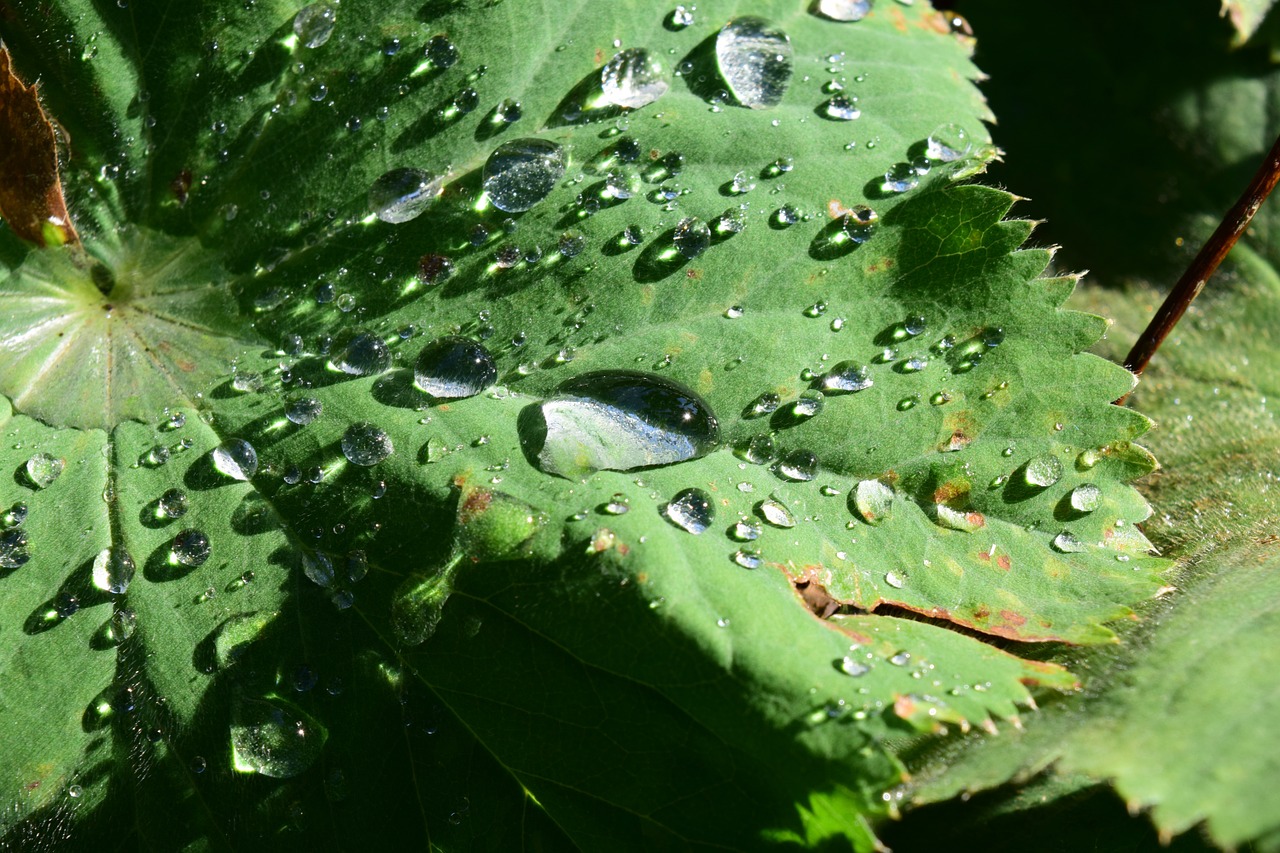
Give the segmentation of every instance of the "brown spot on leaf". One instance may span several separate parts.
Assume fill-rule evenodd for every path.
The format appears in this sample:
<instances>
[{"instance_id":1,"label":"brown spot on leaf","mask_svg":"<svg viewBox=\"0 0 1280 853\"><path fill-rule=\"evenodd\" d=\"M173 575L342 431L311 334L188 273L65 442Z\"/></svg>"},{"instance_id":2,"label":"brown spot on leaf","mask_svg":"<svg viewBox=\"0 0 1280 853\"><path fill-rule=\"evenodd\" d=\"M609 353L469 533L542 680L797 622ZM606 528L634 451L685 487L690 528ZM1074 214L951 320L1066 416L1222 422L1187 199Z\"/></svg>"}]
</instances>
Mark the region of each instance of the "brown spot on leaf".
<instances>
[{"instance_id":1,"label":"brown spot on leaf","mask_svg":"<svg viewBox=\"0 0 1280 853\"><path fill-rule=\"evenodd\" d=\"M602 48L596 48L594 55L594 63L597 65L601 65L605 61L604 52Z\"/></svg>"},{"instance_id":2,"label":"brown spot on leaf","mask_svg":"<svg viewBox=\"0 0 1280 853\"><path fill-rule=\"evenodd\" d=\"M968 502L971 486L967 479L957 478L941 484L933 493L933 503L946 505L955 508Z\"/></svg>"},{"instance_id":3,"label":"brown spot on leaf","mask_svg":"<svg viewBox=\"0 0 1280 853\"><path fill-rule=\"evenodd\" d=\"M901 9L895 7L890 9L889 14L892 26L898 31L904 33L908 32L908 25L904 14Z\"/></svg>"},{"instance_id":4,"label":"brown spot on leaf","mask_svg":"<svg viewBox=\"0 0 1280 853\"><path fill-rule=\"evenodd\" d=\"M1000 555L997 559L996 563L999 568L1004 571L1009 571L1011 568L1011 558L1007 555Z\"/></svg>"},{"instance_id":5,"label":"brown spot on leaf","mask_svg":"<svg viewBox=\"0 0 1280 853\"><path fill-rule=\"evenodd\" d=\"M170 188L178 202L179 206L184 206L188 200L189 192L193 178L191 171L183 169L170 183Z\"/></svg>"},{"instance_id":6,"label":"brown spot on leaf","mask_svg":"<svg viewBox=\"0 0 1280 853\"><path fill-rule=\"evenodd\" d=\"M1006 609L1002 609L999 614L1002 620L1007 624L1016 627L1020 627L1026 624L1027 618L1017 613Z\"/></svg>"},{"instance_id":7,"label":"brown spot on leaf","mask_svg":"<svg viewBox=\"0 0 1280 853\"><path fill-rule=\"evenodd\" d=\"M908 720L912 717L916 710L916 703L912 697L905 695L899 695L894 702L894 712L898 717Z\"/></svg>"},{"instance_id":8,"label":"brown spot on leaf","mask_svg":"<svg viewBox=\"0 0 1280 853\"><path fill-rule=\"evenodd\" d=\"M698 269L691 269L686 271L686 278L694 280L698 280L702 278L702 271Z\"/></svg>"},{"instance_id":9,"label":"brown spot on leaf","mask_svg":"<svg viewBox=\"0 0 1280 853\"><path fill-rule=\"evenodd\" d=\"M851 209L843 205L843 203L836 199L830 199L827 203L827 208L828 216L833 219L839 219L852 213Z\"/></svg>"},{"instance_id":10,"label":"brown spot on leaf","mask_svg":"<svg viewBox=\"0 0 1280 853\"><path fill-rule=\"evenodd\" d=\"M58 173L57 144L59 132L41 107L35 85L27 86L12 72L10 54L6 48L0 47L0 139L5 140L0 147L0 213L16 236L38 245L78 243L79 238L70 220Z\"/></svg>"}]
</instances>

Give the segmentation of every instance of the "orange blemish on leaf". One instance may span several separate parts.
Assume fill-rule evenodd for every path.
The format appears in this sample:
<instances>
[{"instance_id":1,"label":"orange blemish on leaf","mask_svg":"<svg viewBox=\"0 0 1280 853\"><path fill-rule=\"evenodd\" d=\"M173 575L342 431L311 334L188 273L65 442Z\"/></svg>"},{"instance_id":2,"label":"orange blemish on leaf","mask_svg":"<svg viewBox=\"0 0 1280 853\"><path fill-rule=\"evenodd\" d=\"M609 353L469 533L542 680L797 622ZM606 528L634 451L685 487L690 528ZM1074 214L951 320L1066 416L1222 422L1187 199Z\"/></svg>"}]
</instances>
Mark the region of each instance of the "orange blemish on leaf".
<instances>
[{"instance_id":1,"label":"orange blemish on leaf","mask_svg":"<svg viewBox=\"0 0 1280 853\"><path fill-rule=\"evenodd\" d=\"M997 564L999 568L1005 571L1009 571L1011 568L1011 558L1007 555L1002 555L997 558Z\"/></svg>"},{"instance_id":2,"label":"orange blemish on leaf","mask_svg":"<svg viewBox=\"0 0 1280 853\"><path fill-rule=\"evenodd\" d=\"M1000 617L1005 623L1015 627L1020 627L1026 624L1027 618L1007 609L1000 610Z\"/></svg>"}]
</instances>

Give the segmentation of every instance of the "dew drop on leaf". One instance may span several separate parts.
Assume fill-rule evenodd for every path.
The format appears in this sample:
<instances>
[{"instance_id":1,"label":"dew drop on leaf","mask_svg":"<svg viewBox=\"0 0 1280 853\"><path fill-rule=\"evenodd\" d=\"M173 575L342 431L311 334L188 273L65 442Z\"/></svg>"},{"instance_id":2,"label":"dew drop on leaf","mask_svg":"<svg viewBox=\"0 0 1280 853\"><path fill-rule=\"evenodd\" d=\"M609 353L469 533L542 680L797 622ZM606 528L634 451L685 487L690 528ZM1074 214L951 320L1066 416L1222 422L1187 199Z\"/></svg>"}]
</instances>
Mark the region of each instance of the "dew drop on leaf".
<instances>
[{"instance_id":1,"label":"dew drop on leaf","mask_svg":"<svg viewBox=\"0 0 1280 853\"><path fill-rule=\"evenodd\" d=\"M872 10L873 0L818 0L813 7L817 14L834 21L845 22L853 22L862 20Z\"/></svg>"},{"instance_id":2,"label":"dew drop on leaf","mask_svg":"<svg viewBox=\"0 0 1280 853\"><path fill-rule=\"evenodd\" d=\"M446 37L442 35L436 35L431 38L424 47L424 56L437 69L442 70L452 67L459 60L459 52L456 46Z\"/></svg>"},{"instance_id":3,"label":"dew drop on leaf","mask_svg":"<svg viewBox=\"0 0 1280 853\"><path fill-rule=\"evenodd\" d=\"M868 206L859 204L854 206L843 218L841 223L844 234L855 243L860 244L868 241L874 232L878 217L878 213Z\"/></svg>"},{"instance_id":4,"label":"dew drop on leaf","mask_svg":"<svg viewBox=\"0 0 1280 853\"><path fill-rule=\"evenodd\" d=\"M816 455L810 451L802 449L796 449L789 452L778 462L777 473L784 478L795 481L811 481L817 473L818 461Z\"/></svg>"},{"instance_id":5,"label":"dew drop on leaf","mask_svg":"<svg viewBox=\"0 0 1280 853\"><path fill-rule=\"evenodd\" d=\"M698 217L686 217L677 224L673 236L673 242L677 250L686 258L692 259L698 257L709 247L711 240L710 227Z\"/></svg>"},{"instance_id":6,"label":"dew drop on leaf","mask_svg":"<svg viewBox=\"0 0 1280 853\"><path fill-rule=\"evenodd\" d=\"M304 552L301 561L304 574L314 583L324 588L332 587L335 579L335 572L331 557L326 553L319 551Z\"/></svg>"},{"instance_id":7,"label":"dew drop on leaf","mask_svg":"<svg viewBox=\"0 0 1280 853\"><path fill-rule=\"evenodd\" d=\"M108 622L107 629L109 638L114 644L118 645L131 637L136 629L137 619L136 613L132 610L127 608L121 608L114 611Z\"/></svg>"},{"instance_id":8,"label":"dew drop on leaf","mask_svg":"<svg viewBox=\"0 0 1280 853\"><path fill-rule=\"evenodd\" d=\"M24 469L28 480L36 489L45 489L52 485L62 473L65 467L64 460L43 452L35 454L26 461Z\"/></svg>"},{"instance_id":9,"label":"dew drop on leaf","mask_svg":"<svg viewBox=\"0 0 1280 853\"><path fill-rule=\"evenodd\" d=\"M384 173L372 183L367 197L369 208L381 221L393 224L408 222L418 217L432 205L440 194L443 183L442 179L428 172L412 168L397 168Z\"/></svg>"},{"instance_id":10,"label":"dew drop on leaf","mask_svg":"<svg viewBox=\"0 0 1280 853\"><path fill-rule=\"evenodd\" d=\"M210 556L211 548L209 539L202 531L195 529L186 529L177 534L171 542L171 561L190 567L200 567Z\"/></svg>"},{"instance_id":11,"label":"dew drop on leaf","mask_svg":"<svg viewBox=\"0 0 1280 853\"><path fill-rule=\"evenodd\" d=\"M562 148L558 145L544 139L526 138L507 142L495 149L483 167L482 186L495 207L505 212L522 212L528 210L543 200L563 177L566 169Z\"/></svg>"},{"instance_id":12,"label":"dew drop on leaf","mask_svg":"<svg viewBox=\"0 0 1280 853\"><path fill-rule=\"evenodd\" d=\"M249 442L242 439L228 439L216 447L211 454L213 467L220 473L235 480L246 481L254 478L258 468L258 458L256 450Z\"/></svg>"},{"instance_id":13,"label":"dew drop on leaf","mask_svg":"<svg viewBox=\"0 0 1280 853\"><path fill-rule=\"evenodd\" d=\"M744 518L736 522L729 530L729 535L732 539L745 542L758 539L762 531L761 526L756 522Z\"/></svg>"},{"instance_id":14,"label":"dew drop on leaf","mask_svg":"<svg viewBox=\"0 0 1280 853\"><path fill-rule=\"evenodd\" d=\"M370 467L382 461L392 454L394 449L391 439L385 431L370 422L365 421L352 424L344 433L340 443L343 454L353 464L364 467Z\"/></svg>"},{"instance_id":15,"label":"dew drop on leaf","mask_svg":"<svg viewBox=\"0 0 1280 853\"><path fill-rule=\"evenodd\" d=\"M379 336L369 333L361 333L356 335L348 342L340 356L334 362L334 366L344 373L354 376L365 376L385 371L390 366L391 354L387 345Z\"/></svg>"},{"instance_id":16,"label":"dew drop on leaf","mask_svg":"<svg viewBox=\"0 0 1280 853\"><path fill-rule=\"evenodd\" d=\"M772 526L785 529L794 527L796 522L794 516L787 507L775 499L770 498L759 502L755 508L756 512L764 521Z\"/></svg>"},{"instance_id":17,"label":"dew drop on leaf","mask_svg":"<svg viewBox=\"0 0 1280 853\"><path fill-rule=\"evenodd\" d=\"M1101 490L1095 485L1091 483L1085 483L1074 488L1070 494L1070 503L1073 509L1080 513L1087 513L1092 512L1100 506L1101 500Z\"/></svg>"},{"instance_id":18,"label":"dew drop on leaf","mask_svg":"<svg viewBox=\"0 0 1280 853\"><path fill-rule=\"evenodd\" d=\"M823 104L821 110L823 115L830 119L838 121L851 121L860 117L861 112L857 105L858 98L841 94L833 96Z\"/></svg>"},{"instance_id":19,"label":"dew drop on leaf","mask_svg":"<svg viewBox=\"0 0 1280 853\"><path fill-rule=\"evenodd\" d=\"M126 592L136 572L135 562L130 554L121 547L109 547L101 550L94 560L92 568L92 579L94 586L103 591L114 594L122 594Z\"/></svg>"},{"instance_id":20,"label":"dew drop on leaf","mask_svg":"<svg viewBox=\"0 0 1280 853\"><path fill-rule=\"evenodd\" d=\"M336 3L318 2L307 6L298 11L293 20L293 31L303 46L313 49L322 46L329 40L335 27L337 8Z\"/></svg>"},{"instance_id":21,"label":"dew drop on leaf","mask_svg":"<svg viewBox=\"0 0 1280 853\"><path fill-rule=\"evenodd\" d=\"M188 499L185 492L177 488L172 488L165 491L158 500L157 507L157 515L164 518L175 519L185 515L188 509Z\"/></svg>"},{"instance_id":22,"label":"dew drop on leaf","mask_svg":"<svg viewBox=\"0 0 1280 853\"><path fill-rule=\"evenodd\" d=\"M25 531L20 528L13 528L0 534L0 568L9 569L17 569L29 561L28 538Z\"/></svg>"},{"instance_id":23,"label":"dew drop on leaf","mask_svg":"<svg viewBox=\"0 0 1280 853\"><path fill-rule=\"evenodd\" d=\"M233 698L230 737L233 768L242 773L254 773L273 778L292 778L301 774L313 765L320 756L328 732L313 718L297 706L273 696L261 699Z\"/></svg>"},{"instance_id":24,"label":"dew drop on leaf","mask_svg":"<svg viewBox=\"0 0 1280 853\"><path fill-rule=\"evenodd\" d=\"M720 31L716 38L716 54L720 72L733 95L741 105L755 109L775 107L780 103L792 77L792 47L788 36L765 19L753 16L743 16L730 21Z\"/></svg>"},{"instance_id":25,"label":"dew drop on leaf","mask_svg":"<svg viewBox=\"0 0 1280 853\"><path fill-rule=\"evenodd\" d=\"M415 386L435 399L459 399L474 396L495 383L497 375L496 364L487 349L479 343L460 336L445 336L431 342L423 348L415 365Z\"/></svg>"},{"instance_id":26,"label":"dew drop on leaf","mask_svg":"<svg viewBox=\"0 0 1280 853\"><path fill-rule=\"evenodd\" d=\"M292 423L302 426L308 425L317 419L322 414L323 408L321 401L311 397L301 397L290 402L285 409L286 418Z\"/></svg>"},{"instance_id":27,"label":"dew drop on leaf","mask_svg":"<svg viewBox=\"0 0 1280 853\"><path fill-rule=\"evenodd\" d=\"M697 535L706 531L714 521L714 506L710 497L705 491L697 488L689 488L678 493L665 507L665 515L674 524L690 533Z\"/></svg>"},{"instance_id":28,"label":"dew drop on leaf","mask_svg":"<svg viewBox=\"0 0 1280 853\"><path fill-rule=\"evenodd\" d=\"M707 403L695 392L677 382L655 375L632 371L596 371L576 377L560 385L554 397L540 406L542 425L524 424L521 435L543 471L575 479L601 469L627 471L647 466L671 464L703 456L719 442L719 422Z\"/></svg>"},{"instance_id":29,"label":"dew drop on leaf","mask_svg":"<svg viewBox=\"0 0 1280 853\"><path fill-rule=\"evenodd\" d=\"M853 508L863 520L872 525L878 525L890 517L893 507L894 492L891 488L879 480L861 480L851 494Z\"/></svg>"},{"instance_id":30,"label":"dew drop on leaf","mask_svg":"<svg viewBox=\"0 0 1280 853\"><path fill-rule=\"evenodd\" d=\"M609 103L626 108L638 108L654 102L664 95L669 89L661 64L656 57L645 48L631 48L619 52L606 63L601 72L601 83L604 99Z\"/></svg>"},{"instance_id":31,"label":"dew drop on leaf","mask_svg":"<svg viewBox=\"0 0 1280 853\"><path fill-rule=\"evenodd\" d=\"M1063 474L1063 466L1060 460L1055 456L1046 454L1032 459L1027 463L1024 473L1024 477L1027 484L1036 488L1046 488L1052 486L1060 480Z\"/></svg>"},{"instance_id":32,"label":"dew drop on leaf","mask_svg":"<svg viewBox=\"0 0 1280 853\"><path fill-rule=\"evenodd\" d=\"M844 361L836 364L823 377L820 384L821 390L826 393L851 393L864 390L871 387L874 383L867 366L853 361Z\"/></svg>"},{"instance_id":33,"label":"dew drop on leaf","mask_svg":"<svg viewBox=\"0 0 1280 853\"><path fill-rule=\"evenodd\" d=\"M1077 553L1085 550L1084 544L1073 533L1064 530L1056 536L1052 541L1052 545L1055 550L1064 553Z\"/></svg>"}]
</instances>

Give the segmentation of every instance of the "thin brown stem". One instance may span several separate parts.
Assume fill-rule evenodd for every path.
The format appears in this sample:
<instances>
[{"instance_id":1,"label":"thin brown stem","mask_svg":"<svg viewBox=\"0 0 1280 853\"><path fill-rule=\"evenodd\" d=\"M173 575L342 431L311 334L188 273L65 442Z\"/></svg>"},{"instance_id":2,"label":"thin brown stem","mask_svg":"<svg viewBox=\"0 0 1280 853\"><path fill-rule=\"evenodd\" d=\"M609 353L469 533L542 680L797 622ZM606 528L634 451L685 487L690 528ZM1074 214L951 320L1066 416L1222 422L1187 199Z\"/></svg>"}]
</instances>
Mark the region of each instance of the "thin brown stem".
<instances>
[{"instance_id":1,"label":"thin brown stem","mask_svg":"<svg viewBox=\"0 0 1280 853\"><path fill-rule=\"evenodd\" d=\"M1175 285L1125 359L1125 367L1136 375L1141 375L1155 353L1247 227L1263 202L1280 180L1280 136L1278 138L1241 196L1225 216ZM1122 405L1128 394L1116 402Z\"/></svg>"}]
</instances>

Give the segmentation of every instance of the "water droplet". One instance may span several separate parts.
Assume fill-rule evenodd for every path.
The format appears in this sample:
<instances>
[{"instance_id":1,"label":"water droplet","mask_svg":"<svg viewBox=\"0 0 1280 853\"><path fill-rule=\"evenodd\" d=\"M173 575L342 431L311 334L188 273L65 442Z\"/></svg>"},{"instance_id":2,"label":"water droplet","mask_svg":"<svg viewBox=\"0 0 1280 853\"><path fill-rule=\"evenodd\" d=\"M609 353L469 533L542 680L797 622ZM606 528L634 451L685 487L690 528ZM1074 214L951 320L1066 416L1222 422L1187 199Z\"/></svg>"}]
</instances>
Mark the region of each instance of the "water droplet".
<instances>
[{"instance_id":1,"label":"water droplet","mask_svg":"<svg viewBox=\"0 0 1280 853\"><path fill-rule=\"evenodd\" d=\"M732 20L721 29L716 39L716 53L720 72L733 95L741 105L755 109L775 107L779 104L790 82L792 71L792 49L788 35L764 19L753 16L744 16Z\"/></svg>"},{"instance_id":2,"label":"water droplet","mask_svg":"<svg viewBox=\"0 0 1280 853\"><path fill-rule=\"evenodd\" d=\"M810 451L802 449L797 449L789 452L778 462L776 471L779 475L785 478L796 481L811 481L817 473L818 463L816 455Z\"/></svg>"},{"instance_id":3,"label":"water droplet","mask_svg":"<svg viewBox=\"0 0 1280 853\"><path fill-rule=\"evenodd\" d=\"M441 283L451 277L454 273L456 268L452 260L446 256L438 254L425 254L419 260L418 279L429 286Z\"/></svg>"},{"instance_id":4,"label":"water droplet","mask_svg":"<svg viewBox=\"0 0 1280 853\"><path fill-rule=\"evenodd\" d=\"M352 583L357 583L366 577L369 571L369 564L367 555L365 551L361 549L354 549L347 554L347 574L348 580Z\"/></svg>"},{"instance_id":5,"label":"water droplet","mask_svg":"<svg viewBox=\"0 0 1280 853\"><path fill-rule=\"evenodd\" d=\"M137 619L136 613L132 610L127 608L120 608L113 612L108 622L107 629L109 638L114 644L119 645L131 637L136 629Z\"/></svg>"},{"instance_id":6,"label":"water droplet","mask_svg":"<svg viewBox=\"0 0 1280 853\"><path fill-rule=\"evenodd\" d=\"M1070 494L1070 503L1073 509L1080 513L1091 513L1101 505L1101 490L1095 485L1091 483L1085 483L1074 488Z\"/></svg>"},{"instance_id":7,"label":"water droplet","mask_svg":"<svg viewBox=\"0 0 1280 853\"><path fill-rule=\"evenodd\" d=\"M426 211L440 195L443 185L443 179L429 172L412 168L398 168L386 172L373 182L367 196L368 205L377 218L384 222L395 224L411 221Z\"/></svg>"},{"instance_id":8,"label":"water droplet","mask_svg":"<svg viewBox=\"0 0 1280 853\"><path fill-rule=\"evenodd\" d=\"M177 488L171 488L163 493L157 501L156 517L171 519L179 518L187 513L188 505L188 500L185 492Z\"/></svg>"},{"instance_id":9,"label":"water droplet","mask_svg":"<svg viewBox=\"0 0 1280 853\"><path fill-rule=\"evenodd\" d=\"M542 471L576 478L600 469L626 471L648 466L670 464L702 456L719 442L719 422L705 401L691 389L664 377L632 371L601 371L584 374L561 384L554 398L542 404L540 409L546 432L541 448L534 448Z\"/></svg>"},{"instance_id":10,"label":"water droplet","mask_svg":"<svg viewBox=\"0 0 1280 853\"><path fill-rule=\"evenodd\" d=\"M806 419L815 417L821 413L826 405L823 393L819 391L811 390L803 392L792 404L791 409L792 416L797 419Z\"/></svg>"},{"instance_id":11,"label":"water droplet","mask_svg":"<svg viewBox=\"0 0 1280 853\"><path fill-rule=\"evenodd\" d=\"M966 132L961 126L953 123L941 124L931 132L926 140L926 156L931 160L943 162L951 162L967 156L973 149L973 145Z\"/></svg>"},{"instance_id":12,"label":"water droplet","mask_svg":"<svg viewBox=\"0 0 1280 853\"><path fill-rule=\"evenodd\" d=\"M561 147L549 141L535 138L512 140L500 146L489 156L483 169L483 188L496 208L506 212L520 212L527 211L545 198L562 178L566 169Z\"/></svg>"},{"instance_id":13,"label":"water droplet","mask_svg":"<svg viewBox=\"0 0 1280 853\"><path fill-rule=\"evenodd\" d=\"M220 473L235 480L246 481L251 479L256 475L258 467L258 456L256 450L249 442L242 439L228 439L212 450L211 457L213 467Z\"/></svg>"},{"instance_id":14,"label":"water droplet","mask_svg":"<svg viewBox=\"0 0 1280 853\"><path fill-rule=\"evenodd\" d=\"M431 38L424 47L424 55L434 67L441 70L449 68L456 64L459 58L459 52L455 45L446 37L442 35L436 35Z\"/></svg>"},{"instance_id":15,"label":"water droplet","mask_svg":"<svg viewBox=\"0 0 1280 853\"><path fill-rule=\"evenodd\" d=\"M776 411L781 404L781 396L774 392L764 392L759 395L746 409L743 413L743 418L752 418L770 414Z\"/></svg>"},{"instance_id":16,"label":"water droplet","mask_svg":"<svg viewBox=\"0 0 1280 853\"><path fill-rule=\"evenodd\" d=\"M872 10L873 0L819 0L814 7L818 14L831 20L842 22L853 22L862 20Z\"/></svg>"},{"instance_id":17,"label":"water droplet","mask_svg":"<svg viewBox=\"0 0 1280 853\"><path fill-rule=\"evenodd\" d=\"M878 480L862 480L851 493L854 510L868 523L874 525L880 524L892 515L893 508L894 492L889 486Z\"/></svg>"},{"instance_id":18,"label":"water droplet","mask_svg":"<svg viewBox=\"0 0 1280 853\"><path fill-rule=\"evenodd\" d=\"M787 529L795 526L795 518L787 507L778 501L771 498L759 502L755 508L757 514L767 523L775 527Z\"/></svg>"},{"instance_id":19,"label":"water droplet","mask_svg":"<svg viewBox=\"0 0 1280 853\"><path fill-rule=\"evenodd\" d=\"M897 163L884 173L883 191L893 193L903 193L915 188L919 185L920 176L914 167L908 163Z\"/></svg>"},{"instance_id":20,"label":"water droplet","mask_svg":"<svg viewBox=\"0 0 1280 853\"><path fill-rule=\"evenodd\" d=\"M926 357L919 355L912 355L907 358L901 363L900 368L901 372L906 373L911 373L918 372L926 368L929 362Z\"/></svg>"},{"instance_id":21,"label":"water droplet","mask_svg":"<svg viewBox=\"0 0 1280 853\"><path fill-rule=\"evenodd\" d=\"M294 778L310 768L319 758L327 736L326 730L313 718L295 705L273 696L261 699L237 698L233 700L230 733L233 767L241 773L254 773L273 778Z\"/></svg>"},{"instance_id":22,"label":"water droplet","mask_svg":"<svg viewBox=\"0 0 1280 853\"><path fill-rule=\"evenodd\" d=\"M30 457L25 464L26 477L36 489L45 489L52 485L62 473L65 467L64 460L54 457L47 453L40 452Z\"/></svg>"},{"instance_id":23,"label":"water droplet","mask_svg":"<svg viewBox=\"0 0 1280 853\"><path fill-rule=\"evenodd\" d=\"M323 413L323 406L320 400L309 397L303 397L290 402L286 408L285 413L288 420L297 425L305 426L316 420Z\"/></svg>"},{"instance_id":24,"label":"water droplet","mask_svg":"<svg viewBox=\"0 0 1280 853\"><path fill-rule=\"evenodd\" d=\"M617 516L625 514L630 511L630 502L628 497L621 493L615 493L612 497L598 508L601 513L609 515Z\"/></svg>"},{"instance_id":25,"label":"water droplet","mask_svg":"<svg viewBox=\"0 0 1280 853\"><path fill-rule=\"evenodd\" d=\"M860 244L869 240L873 233L878 219L878 213L868 206L859 204L854 206L842 219L842 231L855 243Z\"/></svg>"},{"instance_id":26,"label":"water droplet","mask_svg":"<svg viewBox=\"0 0 1280 853\"><path fill-rule=\"evenodd\" d=\"M1064 530L1055 537L1052 542L1052 547L1056 550L1063 553L1077 553L1085 550L1085 546L1073 533Z\"/></svg>"},{"instance_id":27,"label":"water droplet","mask_svg":"<svg viewBox=\"0 0 1280 853\"><path fill-rule=\"evenodd\" d=\"M114 594L122 594L126 592L136 572L136 567L132 556L123 548L109 547L101 550L93 562L92 573L92 582L100 590Z\"/></svg>"},{"instance_id":28,"label":"water droplet","mask_svg":"<svg viewBox=\"0 0 1280 853\"><path fill-rule=\"evenodd\" d=\"M307 6L298 11L293 20L293 31L303 46L313 49L321 46L329 40L335 27L337 7L335 3L319 2Z\"/></svg>"},{"instance_id":29,"label":"water droplet","mask_svg":"<svg viewBox=\"0 0 1280 853\"><path fill-rule=\"evenodd\" d=\"M760 553L757 549L738 549L732 556L733 562L744 568L751 569L755 569L764 563Z\"/></svg>"},{"instance_id":30,"label":"water droplet","mask_svg":"<svg viewBox=\"0 0 1280 853\"><path fill-rule=\"evenodd\" d=\"M698 257L709 247L711 240L710 227L698 217L686 217L679 222L674 231L673 240L675 246L683 256L690 259Z\"/></svg>"},{"instance_id":31,"label":"water droplet","mask_svg":"<svg viewBox=\"0 0 1280 853\"><path fill-rule=\"evenodd\" d=\"M841 94L837 94L828 99L822 106L822 114L828 118L839 121L850 121L859 118L861 113L857 105L858 98Z\"/></svg>"},{"instance_id":32,"label":"water droplet","mask_svg":"<svg viewBox=\"0 0 1280 853\"><path fill-rule=\"evenodd\" d=\"M784 204L774 212L773 221L775 225L783 228L788 227L800 221L801 215L795 207L789 204Z\"/></svg>"},{"instance_id":33,"label":"water droplet","mask_svg":"<svg viewBox=\"0 0 1280 853\"><path fill-rule=\"evenodd\" d=\"M851 361L844 361L836 364L823 377L820 384L821 390L826 393L851 393L861 391L871 387L874 383L867 366Z\"/></svg>"},{"instance_id":34,"label":"water droplet","mask_svg":"<svg viewBox=\"0 0 1280 853\"><path fill-rule=\"evenodd\" d=\"M670 26L674 29L683 29L693 24L695 20L693 12L696 7L691 8L683 5L677 5L673 11L669 14Z\"/></svg>"},{"instance_id":35,"label":"water droplet","mask_svg":"<svg viewBox=\"0 0 1280 853\"><path fill-rule=\"evenodd\" d=\"M328 588L333 585L335 578L335 572L332 561L329 555L319 551L313 552L304 552L301 561L304 574L314 583L324 588Z\"/></svg>"},{"instance_id":36,"label":"water droplet","mask_svg":"<svg viewBox=\"0 0 1280 853\"><path fill-rule=\"evenodd\" d=\"M634 109L654 102L664 95L669 88L662 66L656 57L644 48L632 48L618 52L601 70L601 82L604 100L617 106Z\"/></svg>"},{"instance_id":37,"label":"water droplet","mask_svg":"<svg viewBox=\"0 0 1280 853\"><path fill-rule=\"evenodd\" d=\"M1027 463L1024 473L1025 480L1028 485L1038 488L1046 488L1053 485L1059 481L1063 474L1063 465L1057 457L1052 455L1043 455L1034 458Z\"/></svg>"},{"instance_id":38,"label":"water droplet","mask_svg":"<svg viewBox=\"0 0 1280 853\"><path fill-rule=\"evenodd\" d=\"M885 583L896 589L901 589L904 585L904 580L896 573L892 571L888 571L884 577Z\"/></svg>"},{"instance_id":39,"label":"water droplet","mask_svg":"<svg viewBox=\"0 0 1280 853\"><path fill-rule=\"evenodd\" d=\"M387 345L379 336L368 333L361 333L354 336L347 344L342 354L333 365L343 372L355 376L365 376L385 371L391 364L391 354Z\"/></svg>"},{"instance_id":40,"label":"water droplet","mask_svg":"<svg viewBox=\"0 0 1280 853\"><path fill-rule=\"evenodd\" d=\"M415 366L415 386L435 399L458 399L474 396L495 383L498 369L491 355L481 344L460 336L447 336L432 341L421 351Z\"/></svg>"},{"instance_id":41,"label":"water droplet","mask_svg":"<svg viewBox=\"0 0 1280 853\"><path fill-rule=\"evenodd\" d=\"M28 539L25 531L20 528L13 528L0 534L0 568L13 569L20 567L29 561L30 557L27 549Z\"/></svg>"},{"instance_id":42,"label":"water droplet","mask_svg":"<svg viewBox=\"0 0 1280 853\"><path fill-rule=\"evenodd\" d=\"M738 541L754 541L760 537L762 530L761 526L757 523L748 519L739 519L730 529L729 536Z\"/></svg>"},{"instance_id":43,"label":"water droplet","mask_svg":"<svg viewBox=\"0 0 1280 853\"><path fill-rule=\"evenodd\" d=\"M190 567L199 567L209 558L211 549L208 537L202 532L196 529L185 529L175 536L171 544L171 562L176 561L176 563Z\"/></svg>"},{"instance_id":44,"label":"water droplet","mask_svg":"<svg viewBox=\"0 0 1280 853\"><path fill-rule=\"evenodd\" d=\"M392 454L394 448L391 440L385 431L370 422L365 421L352 424L344 433L341 440L341 448L344 455L351 463L364 467L372 466L382 461Z\"/></svg>"},{"instance_id":45,"label":"water droplet","mask_svg":"<svg viewBox=\"0 0 1280 853\"><path fill-rule=\"evenodd\" d=\"M709 528L714 519L714 506L710 497L705 491L697 488L688 488L678 493L666 506L664 512L668 519L678 526L692 534L700 534Z\"/></svg>"},{"instance_id":46,"label":"water droplet","mask_svg":"<svg viewBox=\"0 0 1280 853\"><path fill-rule=\"evenodd\" d=\"M896 666L905 666L911 661L912 656L909 652L903 651L899 651L889 658L890 663Z\"/></svg>"}]
</instances>

